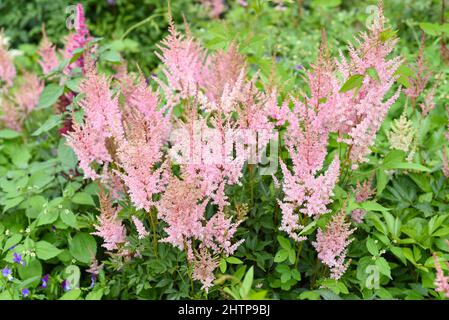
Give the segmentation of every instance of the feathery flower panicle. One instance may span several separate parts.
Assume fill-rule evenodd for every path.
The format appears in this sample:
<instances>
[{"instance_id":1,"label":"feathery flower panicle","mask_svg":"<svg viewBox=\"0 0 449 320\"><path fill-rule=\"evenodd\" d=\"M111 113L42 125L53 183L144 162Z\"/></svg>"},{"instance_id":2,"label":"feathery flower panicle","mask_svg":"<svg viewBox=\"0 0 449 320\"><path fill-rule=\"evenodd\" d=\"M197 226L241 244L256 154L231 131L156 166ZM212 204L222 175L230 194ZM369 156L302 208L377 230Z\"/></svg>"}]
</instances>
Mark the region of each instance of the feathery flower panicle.
<instances>
[{"instance_id":1,"label":"feathery flower panicle","mask_svg":"<svg viewBox=\"0 0 449 320\"><path fill-rule=\"evenodd\" d=\"M434 85L427 93L424 98L424 100L420 105L421 112L423 117L426 117L429 113L429 112L435 108L435 102L434 100L435 96L435 92L436 88Z\"/></svg>"},{"instance_id":2,"label":"feathery flower panicle","mask_svg":"<svg viewBox=\"0 0 449 320\"><path fill-rule=\"evenodd\" d=\"M345 261L348 246L353 240L348 237L353 233L355 229L350 229L350 223L345 223L345 210L342 210L335 215L326 227L324 231L320 228L317 233L316 241L312 243L318 253L318 258L331 269L331 278L338 280L345 272L348 266Z\"/></svg>"},{"instance_id":3,"label":"feathery flower panicle","mask_svg":"<svg viewBox=\"0 0 449 320\"><path fill-rule=\"evenodd\" d=\"M205 74L206 72L205 83L205 94L209 100L215 102L219 101L222 97L225 86L230 86L234 85L241 74L246 75L246 65L244 57L238 52L238 47L236 43L232 42L226 51L222 50L217 51L209 58L209 62L206 67Z\"/></svg>"},{"instance_id":4,"label":"feathery flower panicle","mask_svg":"<svg viewBox=\"0 0 449 320\"><path fill-rule=\"evenodd\" d=\"M0 43L0 80L4 82L6 87L11 87L16 76L16 69L13 63L13 58L10 53L11 52L8 52L6 44L4 44L2 40ZM0 41L4 36L0 33Z\"/></svg>"},{"instance_id":5,"label":"feathery flower panicle","mask_svg":"<svg viewBox=\"0 0 449 320\"><path fill-rule=\"evenodd\" d=\"M136 216L132 216L132 220L136 229L138 233L138 237L139 239L143 239L147 237L149 234L148 232L141 221Z\"/></svg>"},{"instance_id":6,"label":"feathery flower panicle","mask_svg":"<svg viewBox=\"0 0 449 320\"><path fill-rule=\"evenodd\" d=\"M363 202L369 199L375 194L375 190L372 187L372 178L369 178L371 179L365 180L361 185L359 181L357 181L356 186L356 187L353 191L355 195L355 200L358 204L359 203ZM363 218L366 213L367 212L363 209L356 209L351 212L351 214L352 220L357 223L361 223L363 222Z\"/></svg>"},{"instance_id":7,"label":"feathery flower panicle","mask_svg":"<svg viewBox=\"0 0 449 320\"><path fill-rule=\"evenodd\" d=\"M17 89L15 95L15 99L20 109L26 117L38 104L40 95L42 92L44 87L44 83L34 74L25 72L23 76L23 81Z\"/></svg>"},{"instance_id":8,"label":"feathery flower panicle","mask_svg":"<svg viewBox=\"0 0 449 320\"><path fill-rule=\"evenodd\" d=\"M0 120L1 124L7 128L20 132L22 131L23 117L18 108L14 103L5 97L0 96L0 100L1 110Z\"/></svg>"},{"instance_id":9,"label":"feathery flower panicle","mask_svg":"<svg viewBox=\"0 0 449 320\"><path fill-rule=\"evenodd\" d=\"M56 50L54 45L50 41L47 36L44 27L42 30L43 38L38 50L38 54L40 57L39 63L42 69L44 75L48 74L59 65L59 62L56 54Z\"/></svg>"},{"instance_id":10,"label":"feathery flower panicle","mask_svg":"<svg viewBox=\"0 0 449 320\"><path fill-rule=\"evenodd\" d=\"M183 36L177 31L171 19L169 26L169 34L158 46L160 52L156 52L156 54L163 64L162 70L167 79L168 86L161 86L165 89L165 93L169 98L177 94L172 91L178 91L181 98L187 98L196 95L199 87L203 87L204 83L204 79L206 55L206 51L190 36ZM163 81L158 81L161 85Z\"/></svg>"},{"instance_id":11,"label":"feathery flower panicle","mask_svg":"<svg viewBox=\"0 0 449 320\"><path fill-rule=\"evenodd\" d=\"M193 271L192 278L199 281L203 284L202 289L208 292L208 290L212 285L212 284L215 279L214 270L218 267L219 263L218 259L214 259L214 258L206 248L201 248L199 254L194 256L193 261Z\"/></svg>"},{"instance_id":12,"label":"feathery flower panicle","mask_svg":"<svg viewBox=\"0 0 449 320\"><path fill-rule=\"evenodd\" d=\"M216 19L220 17L220 16L226 9L224 2L224 0L199 0L208 13L210 18Z\"/></svg>"},{"instance_id":13,"label":"feathery flower panicle","mask_svg":"<svg viewBox=\"0 0 449 320\"><path fill-rule=\"evenodd\" d=\"M68 35L65 39L65 46L62 55L65 59L72 59L75 50L84 48L85 50L87 44L91 39L91 37L85 21L84 10L82 4L78 3L76 6L74 32ZM84 68L84 56L83 54L73 62L66 67L65 72L68 74L73 69L77 67Z\"/></svg>"},{"instance_id":14,"label":"feathery flower panicle","mask_svg":"<svg viewBox=\"0 0 449 320\"><path fill-rule=\"evenodd\" d=\"M356 39L359 47L349 46L349 60L344 59L341 52L342 61L336 61L337 67L345 80L354 74L364 75L362 85L355 96L353 91L345 92L338 92L343 83L334 88L333 122L334 126L333 131L348 135L348 139L343 139L350 147L350 159L355 169L360 163L368 161L366 157L370 152L370 148L373 143L377 132L390 107L396 100L399 95L399 89L389 98L384 102L385 97L396 80L395 72L402 62L401 57L388 58L398 39L391 38L384 41L381 37L384 27L384 19L382 7L380 6L375 20L368 33L363 33ZM376 70L378 78L366 75L370 68Z\"/></svg>"},{"instance_id":15,"label":"feathery flower panicle","mask_svg":"<svg viewBox=\"0 0 449 320\"><path fill-rule=\"evenodd\" d=\"M416 66L413 70L416 77L409 77L410 87L404 90L404 93L414 101L418 98L425 89L429 81L431 74L426 64L424 55L425 43L425 33L423 32L421 37L421 41L416 61Z\"/></svg>"},{"instance_id":16,"label":"feathery flower panicle","mask_svg":"<svg viewBox=\"0 0 449 320\"><path fill-rule=\"evenodd\" d=\"M102 238L104 242L102 246L109 251L113 250L118 249L119 245L126 242L126 230L122 222L118 217L118 213L120 210L120 208L114 208L112 204L112 199L110 195L106 193L102 190L100 190L99 198L100 202L100 215L98 218L98 224L94 226L97 231L91 234L96 235Z\"/></svg>"},{"instance_id":17,"label":"feathery flower panicle","mask_svg":"<svg viewBox=\"0 0 449 320\"><path fill-rule=\"evenodd\" d=\"M395 119L392 124L389 132L387 132L387 136L391 149L401 150L409 154L409 158L413 158L414 151L415 145L416 134L416 130L413 126L413 122L408 119L404 110L402 114L399 119Z\"/></svg>"},{"instance_id":18,"label":"feathery flower panicle","mask_svg":"<svg viewBox=\"0 0 449 320\"><path fill-rule=\"evenodd\" d=\"M73 149L77 156L81 167L86 178L96 179L100 176L92 169L91 165L95 163L103 165L112 161L111 155L109 153L107 147L107 141L113 138L116 141L123 139L123 130L117 96L113 99L109 87L109 81L103 76L98 75L97 71L93 68L87 71L85 80L80 85L80 93L84 95L79 103L85 112L84 124L73 124L73 130L67 134L67 144Z\"/></svg>"},{"instance_id":19,"label":"feathery flower panicle","mask_svg":"<svg viewBox=\"0 0 449 320\"><path fill-rule=\"evenodd\" d=\"M440 263L438 256L434 252L433 257L435 263L435 267L437 271L436 277L434 283L436 287L435 291L444 293L444 294L448 299L449 297L449 276L445 276L441 266ZM448 268L449 268L449 262L445 262Z\"/></svg>"},{"instance_id":20,"label":"feathery flower panicle","mask_svg":"<svg viewBox=\"0 0 449 320\"><path fill-rule=\"evenodd\" d=\"M202 192L199 189L185 181L179 179L175 177L171 177L166 190L162 195L160 203L158 205L158 217L167 223L168 227L164 229L168 236L161 241L169 243L183 251L185 243L196 239L201 240L203 236L203 225L205 210L207 203L204 199Z\"/></svg>"},{"instance_id":21,"label":"feathery flower panicle","mask_svg":"<svg viewBox=\"0 0 449 320\"><path fill-rule=\"evenodd\" d=\"M295 107L288 119L290 123L284 138L286 146L292 160L293 170L289 170L284 162L281 162L281 167L284 178L282 183L282 187L285 195L283 200L280 204L283 216L280 229L286 232L297 242L305 239L298 236L294 233L301 230L302 226L298 224L299 214L317 218L328 211L326 206L331 203L332 191L338 179L340 162L338 156L334 158L325 173L318 174L323 168L325 158L327 153L328 133L325 123L324 113L301 102L294 101Z\"/></svg>"},{"instance_id":22,"label":"feathery flower panicle","mask_svg":"<svg viewBox=\"0 0 449 320\"><path fill-rule=\"evenodd\" d=\"M119 174L128 190L131 198L136 208L145 210L149 212L152 206L157 205L153 200L153 196L164 191L168 181L169 174L167 170L169 164L163 161L162 147L166 141L166 131L167 127L162 114L158 121L155 117L151 122L146 120L138 110L129 110L124 117L125 134L125 138L119 141L117 151L117 157L119 166L125 171Z\"/></svg>"}]
</instances>

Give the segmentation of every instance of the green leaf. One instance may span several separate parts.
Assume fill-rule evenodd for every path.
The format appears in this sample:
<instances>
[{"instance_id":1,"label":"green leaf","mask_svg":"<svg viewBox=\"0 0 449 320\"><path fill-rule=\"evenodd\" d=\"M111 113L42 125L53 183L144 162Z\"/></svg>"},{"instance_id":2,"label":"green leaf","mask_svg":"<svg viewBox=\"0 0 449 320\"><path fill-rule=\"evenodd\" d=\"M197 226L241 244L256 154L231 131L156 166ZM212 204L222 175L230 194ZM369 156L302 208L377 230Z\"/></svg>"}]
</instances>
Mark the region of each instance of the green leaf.
<instances>
[{"instance_id":1,"label":"green leaf","mask_svg":"<svg viewBox=\"0 0 449 320\"><path fill-rule=\"evenodd\" d=\"M285 249L286 250L290 250L291 248L291 244L289 240L284 237L280 235L277 237L279 244L280 242L281 247Z\"/></svg>"},{"instance_id":2,"label":"green leaf","mask_svg":"<svg viewBox=\"0 0 449 320\"><path fill-rule=\"evenodd\" d=\"M253 280L254 272L252 265L249 270L247 272L243 280L242 285L240 289L240 295L243 299L247 298L248 295L251 289L252 284Z\"/></svg>"},{"instance_id":3,"label":"green leaf","mask_svg":"<svg viewBox=\"0 0 449 320\"><path fill-rule=\"evenodd\" d=\"M60 214L61 220L67 225L76 229L78 228L77 221L76 217L73 212L67 209L64 209Z\"/></svg>"},{"instance_id":4,"label":"green leaf","mask_svg":"<svg viewBox=\"0 0 449 320\"><path fill-rule=\"evenodd\" d=\"M376 69L373 67L371 67L366 70L366 71L369 76L376 81L380 83L381 81Z\"/></svg>"},{"instance_id":5,"label":"green leaf","mask_svg":"<svg viewBox=\"0 0 449 320\"><path fill-rule=\"evenodd\" d=\"M76 300L80 297L81 293L81 290L77 288L75 288L65 293L59 300Z\"/></svg>"},{"instance_id":6,"label":"green leaf","mask_svg":"<svg viewBox=\"0 0 449 320\"><path fill-rule=\"evenodd\" d=\"M88 264L92 262L92 258L96 256L97 246L95 239L93 236L87 233L79 233L71 240L69 240L69 249L70 253L74 258L83 263Z\"/></svg>"},{"instance_id":7,"label":"green leaf","mask_svg":"<svg viewBox=\"0 0 449 320\"><path fill-rule=\"evenodd\" d=\"M342 93L347 92L353 89L360 89L362 85L364 77L364 75L360 74L356 74L352 76L344 83L339 92Z\"/></svg>"},{"instance_id":8,"label":"green leaf","mask_svg":"<svg viewBox=\"0 0 449 320\"><path fill-rule=\"evenodd\" d=\"M73 196L72 201L74 203L84 205L95 206L95 203L91 195L87 193L83 192L78 192Z\"/></svg>"},{"instance_id":9,"label":"green leaf","mask_svg":"<svg viewBox=\"0 0 449 320\"><path fill-rule=\"evenodd\" d=\"M51 107L54 104L58 101L59 97L63 94L64 90L64 87L54 84L48 84L44 89L39 99L39 101L37 109L43 109Z\"/></svg>"},{"instance_id":10,"label":"green leaf","mask_svg":"<svg viewBox=\"0 0 449 320\"><path fill-rule=\"evenodd\" d=\"M379 269L379 271L380 273L385 275L391 279L392 279L391 274L390 267L388 263L383 257L378 257L380 258L376 259L375 264Z\"/></svg>"},{"instance_id":11,"label":"green leaf","mask_svg":"<svg viewBox=\"0 0 449 320\"><path fill-rule=\"evenodd\" d=\"M0 130L0 139L6 139L4 140L13 139L21 136L22 135L18 132L14 131L10 129L2 129L4 130Z\"/></svg>"},{"instance_id":12,"label":"green leaf","mask_svg":"<svg viewBox=\"0 0 449 320\"><path fill-rule=\"evenodd\" d=\"M227 266L226 259L221 259L220 261L219 268L220 266L220 271L223 273L225 273L227 269Z\"/></svg>"},{"instance_id":13,"label":"green leaf","mask_svg":"<svg viewBox=\"0 0 449 320\"><path fill-rule=\"evenodd\" d=\"M64 85L72 91L78 93L80 92L79 85L82 79L83 78L80 77L72 79L66 81Z\"/></svg>"},{"instance_id":14,"label":"green leaf","mask_svg":"<svg viewBox=\"0 0 449 320\"><path fill-rule=\"evenodd\" d=\"M369 211L381 211L379 212L389 211L390 209L384 207L375 201L366 201L362 203L360 203L360 205L364 210Z\"/></svg>"},{"instance_id":15,"label":"green leaf","mask_svg":"<svg viewBox=\"0 0 449 320\"><path fill-rule=\"evenodd\" d=\"M379 255L379 248L375 240L370 237L367 240L366 245L367 249L371 255L375 256Z\"/></svg>"},{"instance_id":16,"label":"green leaf","mask_svg":"<svg viewBox=\"0 0 449 320\"><path fill-rule=\"evenodd\" d=\"M62 120L62 115L58 114L60 115L51 115L45 122L41 127L32 133L32 136L37 136L41 135L41 134L49 131L60 124Z\"/></svg>"},{"instance_id":17,"label":"green leaf","mask_svg":"<svg viewBox=\"0 0 449 320\"><path fill-rule=\"evenodd\" d=\"M235 257L229 257L225 259L227 260L226 261L231 264L244 264L242 263L244 262L239 259Z\"/></svg>"},{"instance_id":18,"label":"green leaf","mask_svg":"<svg viewBox=\"0 0 449 320\"><path fill-rule=\"evenodd\" d=\"M48 260L55 257L63 251L59 249L53 245L45 241L42 240L37 242L35 246L36 254L38 258L44 260Z\"/></svg>"},{"instance_id":19,"label":"green leaf","mask_svg":"<svg viewBox=\"0 0 449 320\"><path fill-rule=\"evenodd\" d=\"M387 29L380 33L380 39L383 43L384 42L396 36L397 30Z\"/></svg>"},{"instance_id":20,"label":"green leaf","mask_svg":"<svg viewBox=\"0 0 449 320\"><path fill-rule=\"evenodd\" d=\"M274 262L279 263L285 261L288 257L290 252L284 249L280 249L276 254L274 258Z\"/></svg>"},{"instance_id":21,"label":"green leaf","mask_svg":"<svg viewBox=\"0 0 449 320\"><path fill-rule=\"evenodd\" d=\"M101 300L102 297L104 292L102 288L95 290L91 292L86 296L85 300Z\"/></svg>"},{"instance_id":22,"label":"green leaf","mask_svg":"<svg viewBox=\"0 0 449 320\"><path fill-rule=\"evenodd\" d=\"M62 166L64 170L67 170L75 168L77 166L78 160L76 155L72 149L66 143L66 139L64 138L59 141L58 150L58 159Z\"/></svg>"},{"instance_id":23,"label":"green leaf","mask_svg":"<svg viewBox=\"0 0 449 320\"><path fill-rule=\"evenodd\" d=\"M19 275L22 280L26 280L31 278L35 278L35 280L30 285L34 287L38 285L39 285L42 274L43 269L41 264L39 260L35 258L31 258L26 264L25 266L19 265L18 267L18 271Z\"/></svg>"},{"instance_id":24,"label":"green leaf","mask_svg":"<svg viewBox=\"0 0 449 320\"><path fill-rule=\"evenodd\" d=\"M4 207L3 208L3 213L19 205L24 199L23 195L18 197L14 197L16 198L9 199L3 202Z\"/></svg>"},{"instance_id":25,"label":"green leaf","mask_svg":"<svg viewBox=\"0 0 449 320\"><path fill-rule=\"evenodd\" d=\"M8 238L3 247L3 252L7 251L8 250L12 247L19 243L22 239L22 235L17 233L18 234L14 234L9 238Z\"/></svg>"},{"instance_id":26,"label":"green leaf","mask_svg":"<svg viewBox=\"0 0 449 320\"><path fill-rule=\"evenodd\" d=\"M121 62L121 58L119 53L117 51L111 50L107 50L100 55L100 59L103 60L114 63L119 63Z\"/></svg>"},{"instance_id":27,"label":"green leaf","mask_svg":"<svg viewBox=\"0 0 449 320\"><path fill-rule=\"evenodd\" d=\"M58 211L54 209L50 209L46 208L40 213L38 217L38 221L37 226L39 226L53 223L54 222L58 219L59 213Z\"/></svg>"}]
</instances>

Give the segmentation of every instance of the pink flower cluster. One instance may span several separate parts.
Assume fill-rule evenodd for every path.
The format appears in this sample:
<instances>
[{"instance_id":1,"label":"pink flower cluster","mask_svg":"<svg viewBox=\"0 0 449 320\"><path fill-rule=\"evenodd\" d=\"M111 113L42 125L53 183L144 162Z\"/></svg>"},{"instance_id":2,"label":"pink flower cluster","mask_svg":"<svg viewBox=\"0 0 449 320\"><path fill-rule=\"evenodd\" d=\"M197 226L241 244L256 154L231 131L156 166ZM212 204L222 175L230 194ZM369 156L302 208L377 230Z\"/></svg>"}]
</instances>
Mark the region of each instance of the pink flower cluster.
<instances>
[{"instance_id":1,"label":"pink flower cluster","mask_svg":"<svg viewBox=\"0 0 449 320\"><path fill-rule=\"evenodd\" d=\"M346 270L348 265L345 262L348 245L353 241L349 237L354 231L354 229L350 229L350 223L345 223L345 210L342 210L333 217L330 223L326 226L326 230L324 231L320 228L317 233L316 241L312 243L318 253L318 258L331 269L331 278L338 279L343 275Z\"/></svg>"},{"instance_id":2,"label":"pink flower cluster","mask_svg":"<svg viewBox=\"0 0 449 320\"><path fill-rule=\"evenodd\" d=\"M435 269L436 267L437 272L435 280L435 284L436 288L435 291L444 293L447 298L449 298L449 276L445 276L441 266L440 263L439 259L435 253L433 256L435 264ZM449 262L445 261L447 262L445 262L448 268L449 268ZM449 242L446 243L449 245Z\"/></svg>"}]
</instances>

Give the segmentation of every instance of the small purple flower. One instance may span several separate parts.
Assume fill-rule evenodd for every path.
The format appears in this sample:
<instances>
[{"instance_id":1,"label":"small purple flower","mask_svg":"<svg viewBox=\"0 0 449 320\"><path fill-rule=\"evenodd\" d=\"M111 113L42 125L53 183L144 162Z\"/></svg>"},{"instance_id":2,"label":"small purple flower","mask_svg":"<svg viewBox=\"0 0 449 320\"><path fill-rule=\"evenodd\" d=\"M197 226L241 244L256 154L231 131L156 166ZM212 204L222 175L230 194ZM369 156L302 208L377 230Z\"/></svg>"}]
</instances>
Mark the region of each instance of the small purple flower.
<instances>
[{"instance_id":1,"label":"small purple flower","mask_svg":"<svg viewBox=\"0 0 449 320\"><path fill-rule=\"evenodd\" d=\"M13 277L12 276L12 270L6 267L2 269L2 274L6 279L7 277L9 281L12 281Z\"/></svg>"},{"instance_id":2,"label":"small purple flower","mask_svg":"<svg viewBox=\"0 0 449 320\"><path fill-rule=\"evenodd\" d=\"M20 264L24 266L25 266L25 262L26 261L22 260L22 255L15 252L13 254L13 262L18 263L16 264Z\"/></svg>"},{"instance_id":3,"label":"small purple flower","mask_svg":"<svg viewBox=\"0 0 449 320\"><path fill-rule=\"evenodd\" d=\"M14 245L12 246L8 249L10 251L16 248L17 245Z\"/></svg>"},{"instance_id":4,"label":"small purple flower","mask_svg":"<svg viewBox=\"0 0 449 320\"><path fill-rule=\"evenodd\" d=\"M71 290L69 282L66 280L65 279L62 283L62 287L65 292L66 290L66 292Z\"/></svg>"},{"instance_id":5,"label":"small purple flower","mask_svg":"<svg viewBox=\"0 0 449 320\"><path fill-rule=\"evenodd\" d=\"M275 56L275 60L276 62L280 62L281 61L281 57L279 56Z\"/></svg>"},{"instance_id":6,"label":"small purple flower","mask_svg":"<svg viewBox=\"0 0 449 320\"><path fill-rule=\"evenodd\" d=\"M116 4L115 0L107 0L107 3L110 5L115 5Z\"/></svg>"},{"instance_id":7,"label":"small purple flower","mask_svg":"<svg viewBox=\"0 0 449 320\"><path fill-rule=\"evenodd\" d=\"M91 283L90 288L93 288L95 286L96 280L96 276L97 275L93 274L91 276Z\"/></svg>"},{"instance_id":8,"label":"small purple flower","mask_svg":"<svg viewBox=\"0 0 449 320\"><path fill-rule=\"evenodd\" d=\"M30 293L30 292L27 288L23 288L21 292L23 297L28 297Z\"/></svg>"},{"instance_id":9,"label":"small purple flower","mask_svg":"<svg viewBox=\"0 0 449 320\"><path fill-rule=\"evenodd\" d=\"M299 64L295 66L295 69L299 71L303 70L303 66Z\"/></svg>"},{"instance_id":10,"label":"small purple flower","mask_svg":"<svg viewBox=\"0 0 449 320\"><path fill-rule=\"evenodd\" d=\"M42 279L42 284L41 288L45 289L47 286L49 278L49 276L51 275L47 274L43 276Z\"/></svg>"}]
</instances>

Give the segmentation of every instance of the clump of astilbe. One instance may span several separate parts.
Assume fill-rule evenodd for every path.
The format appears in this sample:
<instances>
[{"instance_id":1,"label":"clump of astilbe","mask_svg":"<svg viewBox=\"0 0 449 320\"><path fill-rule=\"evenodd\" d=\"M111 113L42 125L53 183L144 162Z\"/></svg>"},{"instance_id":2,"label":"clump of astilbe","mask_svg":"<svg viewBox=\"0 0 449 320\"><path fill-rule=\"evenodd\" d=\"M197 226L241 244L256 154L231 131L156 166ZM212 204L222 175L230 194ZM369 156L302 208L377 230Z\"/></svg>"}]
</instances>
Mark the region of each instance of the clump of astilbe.
<instances>
[{"instance_id":1,"label":"clump of astilbe","mask_svg":"<svg viewBox=\"0 0 449 320\"><path fill-rule=\"evenodd\" d=\"M13 63L13 58L12 54L8 50L8 41L1 32L0 35L0 80L4 82L6 87L11 87L16 76L16 69Z\"/></svg>"},{"instance_id":2,"label":"clump of astilbe","mask_svg":"<svg viewBox=\"0 0 449 320\"><path fill-rule=\"evenodd\" d=\"M435 108L435 100L434 102L435 95L435 91L436 89L434 85L427 93L424 97L424 99L420 106L422 116L425 117L429 114L429 112Z\"/></svg>"},{"instance_id":3,"label":"clump of astilbe","mask_svg":"<svg viewBox=\"0 0 449 320\"><path fill-rule=\"evenodd\" d=\"M446 148L447 147L443 146L442 151L442 170L445 177L449 178L449 159L447 153Z\"/></svg>"},{"instance_id":4,"label":"clump of astilbe","mask_svg":"<svg viewBox=\"0 0 449 320\"><path fill-rule=\"evenodd\" d=\"M320 228L317 233L316 241L312 243L318 253L318 258L331 269L331 279L339 279L347 269L348 265L345 261L348 245L353 241L348 237L356 230L350 228L350 223L345 223L345 210L343 209L333 217L326 227L324 231Z\"/></svg>"},{"instance_id":5,"label":"clump of astilbe","mask_svg":"<svg viewBox=\"0 0 449 320\"><path fill-rule=\"evenodd\" d=\"M48 74L57 67L58 67L59 63L55 47L48 38L43 26L42 31L43 37L40 45L38 50L38 54L40 57L39 63L42 69L44 75Z\"/></svg>"},{"instance_id":6,"label":"clump of astilbe","mask_svg":"<svg viewBox=\"0 0 449 320\"><path fill-rule=\"evenodd\" d=\"M98 224L94 225L96 232L91 233L98 236L102 238L104 242L102 246L109 251L116 250L120 246L126 242L126 230L122 222L118 217L118 213L120 210L120 208L114 208L112 202L112 197L101 188L100 189L99 197L100 205L100 215L98 218Z\"/></svg>"},{"instance_id":7,"label":"clump of astilbe","mask_svg":"<svg viewBox=\"0 0 449 320\"><path fill-rule=\"evenodd\" d=\"M375 193L375 189L372 188L372 178L370 178L362 183L361 185L359 181L357 181L356 186L356 187L353 191L355 196L355 200L357 203L361 203L371 198ZM363 209L356 209L351 212L351 214L352 220L357 223L361 223L363 222L363 218L366 213L367 212Z\"/></svg>"},{"instance_id":8,"label":"clump of astilbe","mask_svg":"<svg viewBox=\"0 0 449 320\"><path fill-rule=\"evenodd\" d=\"M79 103L84 112L84 124L73 123L73 130L67 134L67 143L74 151L78 158L80 166L83 170L86 178L97 179L99 176L91 166L94 162L101 165L113 161L107 149L107 139L121 140L123 137L123 131L117 97L113 98L109 86L110 82L106 77L99 75L93 66L86 73L86 77L80 85L80 93L84 95Z\"/></svg>"},{"instance_id":9,"label":"clump of astilbe","mask_svg":"<svg viewBox=\"0 0 449 320\"><path fill-rule=\"evenodd\" d=\"M395 119L391 125L390 130L387 134L387 136L391 149L401 150L408 154L407 159L408 161L412 161L414 154L416 143L416 130L413 125L413 122L408 119L404 110L399 119Z\"/></svg>"},{"instance_id":10,"label":"clump of astilbe","mask_svg":"<svg viewBox=\"0 0 449 320\"><path fill-rule=\"evenodd\" d=\"M349 46L349 60L345 59L341 53L342 60L336 62L339 71L346 80L355 75L364 75L362 84L355 94L352 90L348 92L334 92L333 96L327 99L334 99L333 115L334 131L348 136L341 140L349 144L349 159L352 163L352 169L357 168L358 164L368 161L367 156L370 152L370 148L373 143L377 132L390 107L396 100L399 95L400 89L384 102L385 97L398 77L395 72L402 62L401 57L387 58L397 42L397 38L381 38L386 30L384 26L384 19L382 7L380 4L378 14L368 33L363 33L356 39L359 47ZM376 76L369 76L370 70L376 69ZM339 90L343 83L339 85L336 89Z\"/></svg>"},{"instance_id":11,"label":"clump of astilbe","mask_svg":"<svg viewBox=\"0 0 449 320\"><path fill-rule=\"evenodd\" d=\"M91 38L89 31L87 27L84 14L84 10L82 4L78 3L76 6L75 14L74 27L75 31L68 35L64 40L65 46L62 52L63 59L69 60L73 58L75 50L80 49L87 49L86 47ZM65 68L64 72L68 74L76 67L83 68L85 59L83 52L76 60L71 63Z\"/></svg>"}]
</instances>

